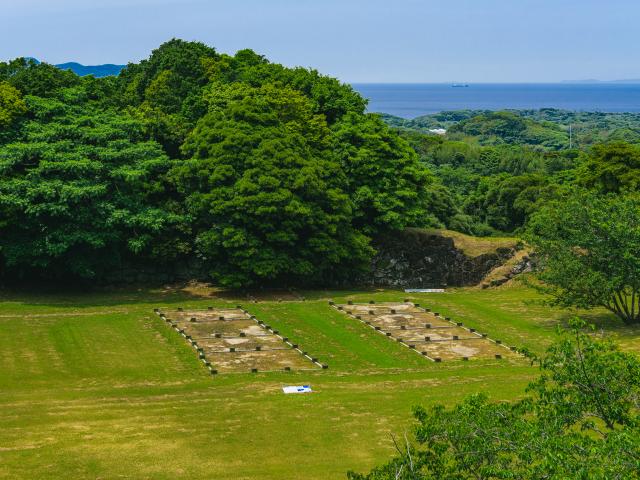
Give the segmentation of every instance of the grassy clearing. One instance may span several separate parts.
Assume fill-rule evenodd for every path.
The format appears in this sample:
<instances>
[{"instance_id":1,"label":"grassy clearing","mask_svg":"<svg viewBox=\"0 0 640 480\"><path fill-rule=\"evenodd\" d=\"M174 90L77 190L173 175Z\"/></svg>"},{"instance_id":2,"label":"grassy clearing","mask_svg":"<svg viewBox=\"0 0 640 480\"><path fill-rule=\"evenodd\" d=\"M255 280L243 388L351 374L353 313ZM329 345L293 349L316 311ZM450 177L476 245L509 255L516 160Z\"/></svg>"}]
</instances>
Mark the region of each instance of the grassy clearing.
<instances>
[{"instance_id":1,"label":"grassy clearing","mask_svg":"<svg viewBox=\"0 0 640 480\"><path fill-rule=\"evenodd\" d=\"M518 238L508 237L477 237L466 235L462 233L449 230L428 230L429 232L453 239L455 247L462 251L466 255L470 257L475 257L483 254L494 253L497 248L514 248L519 242Z\"/></svg>"},{"instance_id":2,"label":"grassy clearing","mask_svg":"<svg viewBox=\"0 0 640 480\"><path fill-rule=\"evenodd\" d=\"M399 301L406 295L392 291L318 291L301 293L309 300L263 301L254 305L216 291L188 288L99 293L53 294L0 294L0 423L0 478L211 478L222 479L343 478L347 469L363 470L386 459L393 451L390 435L410 427L412 405L454 401L474 392L483 391L495 398L510 399L520 396L535 371L524 361L484 361L445 363L436 365L328 307L325 300ZM152 308L224 306L243 302L250 310L330 365L329 371L264 374L232 374L210 378L186 343L152 313ZM509 342L541 351L554 338L553 327L566 321L570 314L541 305L536 293L522 286L489 290L463 289L452 293L412 295L415 300ZM624 328L600 311L589 317L622 338L627 349L638 343L638 332ZM279 389L284 384L310 383L317 393L306 396L284 396Z\"/></svg>"}]
</instances>

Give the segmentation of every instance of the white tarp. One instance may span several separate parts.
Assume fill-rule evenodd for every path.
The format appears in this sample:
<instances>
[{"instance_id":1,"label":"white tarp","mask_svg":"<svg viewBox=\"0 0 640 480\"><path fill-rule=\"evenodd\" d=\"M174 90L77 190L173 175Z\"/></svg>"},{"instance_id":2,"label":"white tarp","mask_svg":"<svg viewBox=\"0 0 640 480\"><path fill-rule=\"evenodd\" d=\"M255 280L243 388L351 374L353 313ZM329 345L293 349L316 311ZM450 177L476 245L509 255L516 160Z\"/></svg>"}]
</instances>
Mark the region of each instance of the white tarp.
<instances>
[{"instance_id":1,"label":"white tarp","mask_svg":"<svg viewBox=\"0 0 640 480\"><path fill-rule=\"evenodd\" d=\"M311 393L312 391L310 386L306 385L304 386L286 386L282 388L284 393L286 394L301 393Z\"/></svg>"},{"instance_id":2,"label":"white tarp","mask_svg":"<svg viewBox=\"0 0 640 480\"><path fill-rule=\"evenodd\" d=\"M445 289L405 289L406 294L407 293L445 293Z\"/></svg>"}]
</instances>

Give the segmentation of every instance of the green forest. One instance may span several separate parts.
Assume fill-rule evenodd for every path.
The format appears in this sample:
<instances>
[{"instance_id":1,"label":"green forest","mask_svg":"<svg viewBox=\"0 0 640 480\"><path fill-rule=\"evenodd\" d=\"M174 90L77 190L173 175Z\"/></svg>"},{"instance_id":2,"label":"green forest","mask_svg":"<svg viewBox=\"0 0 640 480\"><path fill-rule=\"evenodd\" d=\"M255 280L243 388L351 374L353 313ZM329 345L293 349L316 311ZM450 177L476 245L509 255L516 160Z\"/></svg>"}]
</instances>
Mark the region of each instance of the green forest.
<instances>
[{"instance_id":1,"label":"green forest","mask_svg":"<svg viewBox=\"0 0 640 480\"><path fill-rule=\"evenodd\" d=\"M522 234L536 211L581 193L614 198L633 194L640 182L639 120L631 115L569 114L553 110L534 112L448 112L411 121L366 112L366 101L349 86L313 70L281 66L248 49L229 56L203 44L173 39L154 50L148 59L128 66L116 77L81 77L48 64L22 58L0 64L0 279L15 281L39 279L114 282L125 280L137 268L151 269L160 280L171 280L180 270L227 287L267 285L337 285L352 282L370 267L376 237L409 227L444 228L476 235ZM570 144L566 123L580 124ZM446 127L445 137L428 133L431 127Z\"/></svg>"}]
</instances>

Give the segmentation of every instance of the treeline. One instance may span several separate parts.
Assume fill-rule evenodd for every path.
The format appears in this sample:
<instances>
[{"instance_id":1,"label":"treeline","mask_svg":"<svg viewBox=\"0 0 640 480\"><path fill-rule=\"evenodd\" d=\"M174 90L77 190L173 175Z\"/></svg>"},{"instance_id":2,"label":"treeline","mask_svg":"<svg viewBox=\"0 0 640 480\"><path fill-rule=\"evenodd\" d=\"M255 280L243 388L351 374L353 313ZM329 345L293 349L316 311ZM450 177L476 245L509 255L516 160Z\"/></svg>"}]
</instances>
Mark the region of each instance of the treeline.
<instances>
[{"instance_id":1,"label":"treeline","mask_svg":"<svg viewBox=\"0 0 640 480\"><path fill-rule=\"evenodd\" d=\"M640 161L638 145L640 141L640 114L628 113L572 112L553 109L496 112L467 110L427 115L410 120L384 115L380 116L407 140L418 154L422 163L435 175L442 210L437 212L436 218L444 220L442 226L467 233L479 235L490 235L504 233L521 233L532 214L551 201L562 199L582 189L605 195L637 190L640 183ZM428 129L446 128L446 135L433 135Z\"/></svg>"},{"instance_id":2,"label":"treeline","mask_svg":"<svg viewBox=\"0 0 640 480\"><path fill-rule=\"evenodd\" d=\"M505 111L471 110L446 111L417 117L413 119L406 119L386 114L381 114L385 122L393 127L426 133L431 129L442 128L449 130L449 134L473 136L475 140L483 144L524 143L543 149L551 149L558 150L573 147L585 148L594 144L621 140L636 143L640 140L640 113L622 112L618 113L598 112L579 112L548 108L544 108L537 110L509 110Z\"/></svg>"},{"instance_id":3,"label":"treeline","mask_svg":"<svg viewBox=\"0 0 640 480\"><path fill-rule=\"evenodd\" d=\"M235 287L262 284L327 284L347 281L366 269L373 253L372 240L381 234L411 226L431 226L445 221L436 217L432 204L440 188L409 144L374 115L365 114L366 101L346 85L312 70L280 66L247 49L229 57L201 43L172 40L157 48L147 60L127 66L118 77L82 77L47 64L20 59L0 64L0 275L5 281L36 278L117 281L119 272L148 267L169 276L185 265L223 285Z\"/></svg>"},{"instance_id":4,"label":"treeline","mask_svg":"<svg viewBox=\"0 0 640 480\"><path fill-rule=\"evenodd\" d=\"M624 141L613 141L595 144L586 148L545 149L524 141L509 143L484 144L478 140L478 136L462 135L460 131L468 131L467 123L460 122L453 132L444 136L430 135L408 130L399 130L400 135L407 140L418 154L422 163L427 166L436 178L434 189L439 193L441 210L436 211L436 217L444 220L443 226L466 233L478 235L491 235L506 232L521 233L531 215L545 204L568 196L582 188L601 194L617 193L637 190L640 185L640 146ZM485 117L473 117L473 127L483 131L496 127L495 120L482 127L477 126ZM512 132L504 135L508 138L516 134Z\"/></svg>"},{"instance_id":5,"label":"treeline","mask_svg":"<svg viewBox=\"0 0 640 480\"><path fill-rule=\"evenodd\" d=\"M431 118L450 129L445 137L424 134L417 128L393 124L393 119L365 113L366 101L349 86L313 70L282 67L247 49L228 56L200 43L172 40L157 48L146 61L128 65L118 77L83 77L47 64L21 58L0 65L0 279L87 279L110 282L131 279L132 272L148 271L167 281L180 273L213 280L224 286L338 284L353 281L369 268L376 238L409 227L442 227L482 236L522 231L533 212L582 188L603 194L637 189L640 182L640 150L636 145L621 141L581 148L566 149L567 131L552 121L557 112L543 113L552 120L511 112L444 112Z\"/></svg>"}]
</instances>

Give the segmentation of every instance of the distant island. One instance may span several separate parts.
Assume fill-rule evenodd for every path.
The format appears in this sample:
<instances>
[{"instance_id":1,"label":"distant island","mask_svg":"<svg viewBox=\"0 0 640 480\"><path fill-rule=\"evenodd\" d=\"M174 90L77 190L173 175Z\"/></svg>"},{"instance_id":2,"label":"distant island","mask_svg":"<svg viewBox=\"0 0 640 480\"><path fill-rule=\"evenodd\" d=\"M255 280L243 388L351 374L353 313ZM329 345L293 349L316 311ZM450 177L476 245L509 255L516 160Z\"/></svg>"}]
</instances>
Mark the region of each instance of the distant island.
<instances>
[{"instance_id":1,"label":"distant island","mask_svg":"<svg viewBox=\"0 0 640 480\"><path fill-rule=\"evenodd\" d=\"M80 76L92 75L96 77L117 76L124 67L125 69L125 65L107 64L89 66L74 62L65 63L54 65L57 67L64 70L70 70Z\"/></svg>"},{"instance_id":2,"label":"distant island","mask_svg":"<svg viewBox=\"0 0 640 480\"><path fill-rule=\"evenodd\" d=\"M69 70L80 76L85 76L92 75L98 78L110 76L117 76L126 65L107 64L95 65L85 65L75 62L65 62L67 63L55 64L54 66L63 70ZM33 57L23 57L38 64L42 63L41 61Z\"/></svg>"},{"instance_id":3,"label":"distant island","mask_svg":"<svg viewBox=\"0 0 640 480\"><path fill-rule=\"evenodd\" d=\"M640 84L640 79L627 79L609 80L587 79L583 79L579 80L564 80L560 83L579 84L597 84L601 83L632 84Z\"/></svg>"}]
</instances>

